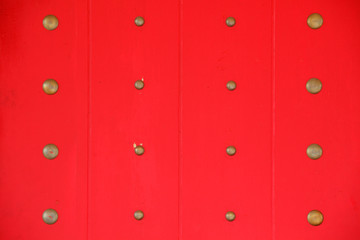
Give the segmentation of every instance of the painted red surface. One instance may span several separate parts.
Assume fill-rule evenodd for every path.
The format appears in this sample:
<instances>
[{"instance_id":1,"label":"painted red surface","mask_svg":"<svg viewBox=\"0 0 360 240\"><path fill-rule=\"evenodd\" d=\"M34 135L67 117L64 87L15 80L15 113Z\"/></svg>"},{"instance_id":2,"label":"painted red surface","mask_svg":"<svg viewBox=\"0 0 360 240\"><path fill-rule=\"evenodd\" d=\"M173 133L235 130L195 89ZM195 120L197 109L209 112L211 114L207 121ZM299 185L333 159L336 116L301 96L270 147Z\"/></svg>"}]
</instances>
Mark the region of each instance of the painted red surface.
<instances>
[{"instance_id":1,"label":"painted red surface","mask_svg":"<svg viewBox=\"0 0 360 240\"><path fill-rule=\"evenodd\" d=\"M189 1L141 0L135 1L101 0L42 0L24 1L2 0L0 7L0 240L76 239L83 240L117 239L172 240L224 239L265 240L339 239L356 240L360 238L360 20L360 2L353 0L326 0ZM324 26L315 30L307 27L306 18L315 11L324 17ZM306 155L306 147L313 143L319 143L325 152L319 160L311 160ZM323 90L316 95L306 92L306 81L314 76L323 82ZM54 95L45 95L41 84L50 77L58 81L60 90ZM324 222L315 228L307 222L307 213L318 208L324 215ZM60 219L53 225L44 224L41 215L48 208L56 209ZM42 26L43 18L51 13L59 18L59 27L52 32ZM59 156L52 161L42 155L43 147L51 142L59 147ZM236 220L230 223L224 218L227 211L236 212ZM134 154L134 145L143 145L145 152L141 157ZM143 16L146 22L141 28L133 24L136 16ZM238 152L230 158L225 150L228 145L234 145ZM228 91L225 84L231 79L237 83L236 91ZM230 29L224 22L230 15L236 19L236 25ZM133 83L140 79L144 79L145 89L136 90ZM133 213L141 209L145 216L141 221L134 220Z\"/></svg>"}]
</instances>

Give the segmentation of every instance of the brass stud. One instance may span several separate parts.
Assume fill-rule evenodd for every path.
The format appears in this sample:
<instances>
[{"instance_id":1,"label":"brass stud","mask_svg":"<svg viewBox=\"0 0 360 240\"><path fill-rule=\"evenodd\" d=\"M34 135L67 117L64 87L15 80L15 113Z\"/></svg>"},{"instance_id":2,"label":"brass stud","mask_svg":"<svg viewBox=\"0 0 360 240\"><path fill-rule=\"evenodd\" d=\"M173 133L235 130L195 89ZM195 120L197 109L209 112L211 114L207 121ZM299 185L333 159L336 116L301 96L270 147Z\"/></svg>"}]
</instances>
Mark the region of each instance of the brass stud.
<instances>
[{"instance_id":1,"label":"brass stud","mask_svg":"<svg viewBox=\"0 0 360 240\"><path fill-rule=\"evenodd\" d=\"M56 145L52 144L47 144L43 149L43 153L44 157L50 160L55 159L58 155L59 151Z\"/></svg>"},{"instance_id":2,"label":"brass stud","mask_svg":"<svg viewBox=\"0 0 360 240\"><path fill-rule=\"evenodd\" d=\"M313 210L309 212L307 218L308 221L311 225L316 226L320 225L323 221L324 219L323 215L320 211L316 210Z\"/></svg>"},{"instance_id":3,"label":"brass stud","mask_svg":"<svg viewBox=\"0 0 360 240\"><path fill-rule=\"evenodd\" d=\"M135 88L139 90L143 89L144 88L144 84L143 80L137 80L135 83Z\"/></svg>"},{"instance_id":4,"label":"brass stud","mask_svg":"<svg viewBox=\"0 0 360 240\"><path fill-rule=\"evenodd\" d=\"M320 145L316 144L312 144L310 145L309 145L306 151L308 157L314 160L318 159L322 156L323 152L323 151Z\"/></svg>"},{"instance_id":5,"label":"brass stud","mask_svg":"<svg viewBox=\"0 0 360 240\"><path fill-rule=\"evenodd\" d=\"M55 94L58 90L58 84L55 80L51 79L47 79L49 80L45 80L43 84L43 90L46 94L51 95Z\"/></svg>"},{"instance_id":6,"label":"brass stud","mask_svg":"<svg viewBox=\"0 0 360 240\"><path fill-rule=\"evenodd\" d=\"M231 156L235 155L236 151L236 148L233 146L229 146L228 148L227 146L226 153L230 156Z\"/></svg>"},{"instance_id":7,"label":"brass stud","mask_svg":"<svg viewBox=\"0 0 360 240\"><path fill-rule=\"evenodd\" d=\"M323 19L321 15L317 13L314 13L310 15L309 16L307 19L307 23L309 27L313 29L317 29L321 27L323 23Z\"/></svg>"},{"instance_id":8,"label":"brass stud","mask_svg":"<svg viewBox=\"0 0 360 240\"><path fill-rule=\"evenodd\" d=\"M236 83L233 81L228 81L226 85L228 90L232 91L235 90L236 86Z\"/></svg>"},{"instance_id":9,"label":"brass stud","mask_svg":"<svg viewBox=\"0 0 360 240\"><path fill-rule=\"evenodd\" d=\"M42 217L43 221L47 224L53 224L57 222L58 218L58 213L53 209L48 209L43 212Z\"/></svg>"},{"instance_id":10,"label":"brass stud","mask_svg":"<svg viewBox=\"0 0 360 240\"><path fill-rule=\"evenodd\" d=\"M58 20L56 16L52 15L50 15L46 16L43 20L43 25L46 29L52 31L50 30L55 30L58 26Z\"/></svg>"},{"instance_id":11,"label":"brass stud","mask_svg":"<svg viewBox=\"0 0 360 240\"><path fill-rule=\"evenodd\" d=\"M227 211L225 218L226 216L226 220L230 221L234 221L236 217L235 213L231 211L229 211L228 213Z\"/></svg>"},{"instance_id":12,"label":"brass stud","mask_svg":"<svg viewBox=\"0 0 360 240\"><path fill-rule=\"evenodd\" d=\"M136 154L139 155L145 154L144 153L144 148L141 146L136 146L134 149Z\"/></svg>"},{"instance_id":13,"label":"brass stud","mask_svg":"<svg viewBox=\"0 0 360 240\"><path fill-rule=\"evenodd\" d=\"M137 27L143 26L144 22L144 18L140 16L139 16L135 18L135 22L136 26L139 26Z\"/></svg>"},{"instance_id":14,"label":"brass stud","mask_svg":"<svg viewBox=\"0 0 360 240\"><path fill-rule=\"evenodd\" d=\"M144 214L141 210L137 210L134 214L134 218L137 220L142 220L144 216Z\"/></svg>"},{"instance_id":15,"label":"brass stud","mask_svg":"<svg viewBox=\"0 0 360 240\"><path fill-rule=\"evenodd\" d=\"M226 25L229 27L233 27L236 23L236 21L234 17L228 17L226 20Z\"/></svg>"},{"instance_id":16,"label":"brass stud","mask_svg":"<svg viewBox=\"0 0 360 240\"><path fill-rule=\"evenodd\" d=\"M307 81L306 86L306 88L309 93L316 94L320 92L322 88L322 84L320 80L316 78L311 78L311 79Z\"/></svg>"}]
</instances>

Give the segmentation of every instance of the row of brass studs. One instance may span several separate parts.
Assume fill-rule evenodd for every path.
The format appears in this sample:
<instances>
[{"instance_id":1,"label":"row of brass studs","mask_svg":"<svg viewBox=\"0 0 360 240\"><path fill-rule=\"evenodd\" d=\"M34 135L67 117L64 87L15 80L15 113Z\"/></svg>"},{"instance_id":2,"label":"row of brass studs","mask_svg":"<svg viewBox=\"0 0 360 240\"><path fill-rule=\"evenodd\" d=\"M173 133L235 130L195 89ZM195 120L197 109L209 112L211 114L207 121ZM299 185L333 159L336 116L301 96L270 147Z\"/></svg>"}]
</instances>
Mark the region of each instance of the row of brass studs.
<instances>
[{"instance_id":1,"label":"row of brass studs","mask_svg":"<svg viewBox=\"0 0 360 240\"><path fill-rule=\"evenodd\" d=\"M139 155L143 155L145 151L143 146L139 145L134 148L135 154L141 156ZM226 153L230 156L231 156L235 155L236 151L236 148L234 146L230 146L226 148ZM55 146L56 147L55 145L51 144L47 145L47 146L51 145L51 147ZM51 158L46 157L49 159Z\"/></svg>"},{"instance_id":2,"label":"row of brass studs","mask_svg":"<svg viewBox=\"0 0 360 240\"><path fill-rule=\"evenodd\" d=\"M49 79L45 81L44 80L43 87L42 85L43 90L46 94L51 95L55 94L58 90L59 87L57 82L53 79ZM54 159L58 156L59 152L59 151L56 145L52 144L47 144L43 149L43 153L44 157L50 160ZM47 224L53 224L57 222L58 218L58 214L56 210L52 209L48 209L43 212L42 217L43 221ZM56 29L59 25L57 17L56 17L52 15L47 15L43 20L43 24L44 28L51 31Z\"/></svg>"},{"instance_id":3,"label":"row of brass studs","mask_svg":"<svg viewBox=\"0 0 360 240\"><path fill-rule=\"evenodd\" d=\"M307 217L308 221L311 225L316 226L320 225L323 221L323 216L321 212L317 210L313 210L309 212ZM231 222L232 221L234 221L236 217L236 215L234 212L230 211L228 211L225 215L225 219ZM134 214L134 218L137 220L141 220L144 218L144 214L141 210L137 210ZM57 218L57 214L53 212L51 213L56 214L56 218Z\"/></svg>"},{"instance_id":4,"label":"row of brass studs","mask_svg":"<svg viewBox=\"0 0 360 240\"><path fill-rule=\"evenodd\" d=\"M323 214L318 210L313 210L308 213L307 220L311 225L315 226L319 226L323 222L324 218ZM306 151L307 155L309 158L314 160L318 159L322 156L323 152L323 151L320 145L316 144L313 144L309 145ZM306 88L308 92L312 94L316 94L320 92L322 88L322 84L320 80L316 78L311 78L306 84ZM308 17L307 22L308 26L313 29L317 29L321 27L323 24L323 19L321 15L317 13L313 13Z\"/></svg>"},{"instance_id":5,"label":"row of brass studs","mask_svg":"<svg viewBox=\"0 0 360 240\"><path fill-rule=\"evenodd\" d=\"M230 222L234 221L236 217L236 214L232 211L228 211L225 215L225 219ZM234 91L236 88L236 82L231 80L226 83L226 88L230 91ZM236 154L236 150L235 146L228 146L226 149L226 154L230 155L228 156L233 156ZM236 23L236 21L234 17L228 17L226 20L226 25L229 27L234 27Z\"/></svg>"},{"instance_id":6,"label":"row of brass studs","mask_svg":"<svg viewBox=\"0 0 360 240\"><path fill-rule=\"evenodd\" d=\"M143 80L139 80L135 81L135 84L134 85L137 90L140 90L144 88L144 80L142 79ZM236 82L232 81L228 81L226 85L227 89L231 91L235 90L236 88Z\"/></svg>"},{"instance_id":7,"label":"row of brass studs","mask_svg":"<svg viewBox=\"0 0 360 240\"><path fill-rule=\"evenodd\" d=\"M307 21L308 26L313 29L317 29L321 27L323 24L323 19L321 15L317 13L312 13L314 14L309 15ZM228 17L226 20L226 25L229 27L231 27L235 26L236 22L235 18L233 17ZM144 25L144 18L140 16L139 16L135 18L135 22L136 26L140 26L139 27ZM48 30L52 30L56 28L58 24L57 21L57 19L56 18L53 22L50 20L52 24L51 24L53 28ZM53 17L55 16L50 16Z\"/></svg>"},{"instance_id":8,"label":"row of brass studs","mask_svg":"<svg viewBox=\"0 0 360 240\"><path fill-rule=\"evenodd\" d=\"M135 154L139 156L143 155L145 151L143 146L141 145L137 145L139 146L135 146L134 149ZM136 210L134 214L134 218L139 221L143 219L144 218L144 214L143 211L139 210ZM135 18L135 25L139 27L143 26L145 21L143 17L138 16L138 17ZM137 80L134 85L137 90L142 90L144 87L144 81L142 78L141 80Z\"/></svg>"},{"instance_id":9,"label":"row of brass studs","mask_svg":"<svg viewBox=\"0 0 360 240\"><path fill-rule=\"evenodd\" d=\"M139 27L143 26L145 22L143 17L139 16L137 18L136 16L134 23L135 21L135 25ZM235 24L236 23L235 18L231 17L228 17L226 20L226 25L230 27L233 27Z\"/></svg>"},{"instance_id":10,"label":"row of brass studs","mask_svg":"<svg viewBox=\"0 0 360 240\"><path fill-rule=\"evenodd\" d=\"M316 78L311 78L311 79L307 81L306 86L307 91L312 94L316 94L320 92L322 88L322 84L320 80ZM227 82L226 86L229 91L232 91L236 89L236 82L231 80ZM140 90L144 88L144 81L142 80L137 80L134 85L137 90ZM56 85L56 89L55 93L57 91L57 87ZM55 85L53 88L55 89ZM52 93L47 93L50 94ZM54 79L53 81L55 81Z\"/></svg>"},{"instance_id":11,"label":"row of brass studs","mask_svg":"<svg viewBox=\"0 0 360 240\"><path fill-rule=\"evenodd\" d=\"M143 211L140 210L136 210L134 214L134 218L139 221L140 219L141 221L144 217L144 215ZM235 213L231 211L230 211L225 214L225 216L226 220L230 221L234 221L236 217Z\"/></svg>"}]
</instances>

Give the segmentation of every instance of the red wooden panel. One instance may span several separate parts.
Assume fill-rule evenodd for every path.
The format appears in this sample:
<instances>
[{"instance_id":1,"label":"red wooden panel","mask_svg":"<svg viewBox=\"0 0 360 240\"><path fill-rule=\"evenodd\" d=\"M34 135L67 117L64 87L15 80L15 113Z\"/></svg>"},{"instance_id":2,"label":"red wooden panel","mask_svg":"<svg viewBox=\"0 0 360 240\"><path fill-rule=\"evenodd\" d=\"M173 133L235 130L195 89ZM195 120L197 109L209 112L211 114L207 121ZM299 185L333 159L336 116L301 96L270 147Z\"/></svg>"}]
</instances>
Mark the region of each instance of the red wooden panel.
<instances>
[{"instance_id":1,"label":"red wooden panel","mask_svg":"<svg viewBox=\"0 0 360 240\"><path fill-rule=\"evenodd\" d=\"M178 239L178 118L179 34L178 2L158 0L154 1L93 1L91 8L91 36L90 40L91 62L91 113L90 118L91 146L89 181L90 186L89 199L89 239L168 239ZM142 144L146 152L140 157L134 153L134 144L138 145ZM135 220L133 215L136 210L143 210L145 219L139 221ZM146 23L141 27L137 27L134 23L136 16L142 16ZM142 90L135 89L134 82L143 78L145 86Z\"/></svg>"},{"instance_id":2,"label":"red wooden panel","mask_svg":"<svg viewBox=\"0 0 360 240\"><path fill-rule=\"evenodd\" d=\"M182 239L271 239L271 193L272 179L271 156L272 124L271 46L271 29L272 17L271 0L253 1L240 1L232 0L227 2L217 1L208 2L202 1L184 1L182 15L182 61L183 65L182 78L182 160L181 209ZM236 215L235 221L229 223L225 218L226 211L234 211ZM226 154L226 147L233 144L238 152L231 157ZM229 16L236 18L236 25L231 28L224 23ZM233 91L227 90L226 83L231 80L237 82L237 88Z\"/></svg>"},{"instance_id":3,"label":"red wooden panel","mask_svg":"<svg viewBox=\"0 0 360 240\"><path fill-rule=\"evenodd\" d=\"M15 1L0 1L0 239L127 239L183 239L274 239L359 239L360 167L360 141L360 62L359 3L354 0L297 0L219 1L111 0ZM319 30L310 29L306 23L307 16L315 11L324 17L324 24ZM306 155L306 147L313 143L321 144L325 153L319 160L311 160ZM308 93L305 87L306 81L314 76L323 82L323 91L315 95ZM46 225L40 217L46 208L55 208L60 218L54 225ZM44 81L50 77L59 82L59 91L54 95L46 95L41 88ZM307 213L315 209L324 213L324 222L315 228L307 222ZM50 143L56 144L61 152L55 160L47 160L42 154L43 147ZM52 32L43 28L42 21L47 14L57 15L60 26ZM229 15L236 19L236 25L230 29L224 22ZM236 221L228 222L225 218L226 211L235 211ZM136 145L142 145L146 152L138 157L133 150ZM142 210L145 215L141 222L134 219L135 210ZM144 17L146 23L138 28L133 21L138 16ZM226 149L231 144L238 150L234 156L227 156ZM238 85L234 91L227 90L226 83L232 79ZM141 90L135 89L134 82L142 79L146 86Z\"/></svg>"},{"instance_id":4,"label":"red wooden panel","mask_svg":"<svg viewBox=\"0 0 360 240\"><path fill-rule=\"evenodd\" d=\"M87 128L88 58L87 35L87 1L74 1L70 0L54 1L36 0L24 1L0 1L0 38L1 42L0 53L0 170L0 239L8 240L17 239L70 239L86 239L86 216ZM49 14L57 15L61 24L55 31L47 31L42 24L43 18ZM44 224L41 213L48 208L57 209L59 216L58 222L53 225ZM49 78L57 79L60 90L54 95L46 95L42 89L43 82ZM48 160L42 154L43 147L50 143L56 144L60 152L56 159Z\"/></svg>"},{"instance_id":5,"label":"red wooden panel","mask_svg":"<svg viewBox=\"0 0 360 240\"><path fill-rule=\"evenodd\" d=\"M294 1L276 0L276 81L275 174L275 227L276 239L360 239L359 220L360 189L359 185L360 179L360 94L360 52L359 15L360 5L358 1L315 0ZM324 21L323 27L313 30L306 25L307 16L315 12L322 14ZM305 87L307 80L314 77L320 79L324 85L322 91L315 95L308 93ZM308 224L306 216L313 209L320 210L324 215L324 221L322 225L315 227ZM311 160L306 155L307 145L317 143L322 146L324 154L319 160Z\"/></svg>"}]
</instances>

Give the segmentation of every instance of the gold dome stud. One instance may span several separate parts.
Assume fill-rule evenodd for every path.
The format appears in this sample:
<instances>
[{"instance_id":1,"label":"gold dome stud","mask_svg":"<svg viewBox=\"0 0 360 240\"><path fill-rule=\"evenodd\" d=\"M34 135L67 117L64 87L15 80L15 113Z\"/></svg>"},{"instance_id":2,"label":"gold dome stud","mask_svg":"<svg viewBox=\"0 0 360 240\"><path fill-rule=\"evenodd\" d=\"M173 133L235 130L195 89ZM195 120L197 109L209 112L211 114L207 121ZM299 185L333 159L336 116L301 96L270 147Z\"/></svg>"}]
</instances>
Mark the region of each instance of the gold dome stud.
<instances>
[{"instance_id":1,"label":"gold dome stud","mask_svg":"<svg viewBox=\"0 0 360 240\"><path fill-rule=\"evenodd\" d=\"M51 224L49 225L56 223L58 219L58 213L53 209L48 209L43 212L42 217L43 221L47 224Z\"/></svg>"},{"instance_id":2,"label":"gold dome stud","mask_svg":"<svg viewBox=\"0 0 360 240\"><path fill-rule=\"evenodd\" d=\"M46 94L51 95L55 94L58 90L58 83L53 79L47 79L49 80L45 80L42 87L43 87L43 90Z\"/></svg>"},{"instance_id":3,"label":"gold dome stud","mask_svg":"<svg viewBox=\"0 0 360 240\"><path fill-rule=\"evenodd\" d=\"M229 211L228 213L227 211L225 218L226 216L226 220L230 221L234 221L236 217L235 213L231 211Z\"/></svg>"},{"instance_id":4,"label":"gold dome stud","mask_svg":"<svg viewBox=\"0 0 360 240\"><path fill-rule=\"evenodd\" d=\"M315 78L311 78L311 79L307 81L306 86L306 88L309 93L316 94L320 92L322 88L322 83L319 79Z\"/></svg>"},{"instance_id":5,"label":"gold dome stud","mask_svg":"<svg viewBox=\"0 0 360 240\"><path fill-rule=\"evenodd\" d=\"M309 223L310 224L314 226L318 226L319 225L323 222L324 218L322 213L319 211L317 210L313 210L308 213L307 219Z\"/></svg>"},{"instance_id":6,"label":"gold dome stud","mask_svg":"<svg viewBox=\"0 0 360 240\"><path fill-rule=\"evenodd\" d=\"M55 159L58 155L59 151L56 145L52 144L47 144L43 149L43 153L44 157L50 160Z\"/></svg>"},{"instance_id":7,"label":"gold dome stud","mask_svg":"<svg viewBox=\"0 0 360 240\"><path fill-rule=\"evenodd\" d=\"M318 159L322 156L323 152L323 151L320 145L316 144L312 144L310 145L309 145L306 151L308 157L314 160Z\"/></svg>"},{"instance_id":8,"label":"gold dome stud","mask_svg":"<svg viewBox=\"0 0 360 240\"><path fill-rule=\"evenodd\" d=\"M141 210L137 210L134 214L134 218L137 220L142 220L144 216L144 214Z\"/></svg>"},{"instance_id":9,"label":"gold dome stud","mask_svg":"<svg viewBox=\"0 0 360 240\"><path fill-rule=\"evenodd\" d=\"M228 148L227 146L226 153L230 156L231 156L235 155L236 151L236 148L233 146L229 146Z\"/></svg>"},{"instance_id":10,"label":"gold dome stud","mask_svg":"<svg viewBox=\"0 0 360 240\"><path fill-rule=\"evenodd\" d=\"M143 155L144 154L144 150L143 146L136 146L134 149L136 154L139 155Z\"/></svg>"},{"instance_id":11,"label":"gold dome stud","mask_svg":"<svg viewBox=\"0 0 360 240\"><path fill-rule=\"evenodd\" d=\"M43 25L46 29L52 31L50 30L55 30L58 26L58 20L56 16L52 15L50 15L46 16L43 20Z\"/></svg>"},{"instance_id":12,"label":"gold dome stud","mask_svg":"<svg viewBox=\"0 0 360 240\"><path fill-rule=\"evenodd\" d=\"M226 25L229 27L233 27L236 23L236 21L234 17L228 17L226 20Z\"/></svg>"},{"instance_id":13,"label":"gold dome stud","mask_svg":"<svg viewBox=\"0 0 360 240\"><path fill-rule=\"evenodd\" d=\"M136 26L138 26L139 27L144 25L144 18L140 16L139 16L135 18L135 22Z\"/></svg>"},{"instance_id":14,"label":"gold dome stud","mask_svg":"<svg viewBox=\"0 0 360 240\"><path fill-rule=\"evenodd\" d=\"M228 81L226 85L227 89L231 91L235 90L236 88L236 83L233 81Z\"/></svg>"},{"instance_id":15,"label":"gold dome stud","mask_svg":"<svg viewBox=\"0 0 360 240\"><path fill-rule=\"evenodd\" d=\"M307 19L307 23L309 27L313 29L317 29L321 27L323 24L323 19L321 15L317 13L312 13L314 14L309 15Z\"/></svg>"},{"instance_id":16,"label":"gold dome stud","mask_svg":"<svg viewBox=\"0 0 360 240\"><path fill-rule=\"evenodd\" d=\"M139 90L143 89L144 88L144 84L143 80L137 80L135 83L135 88Z\"/></svg>"}]
</instances>

